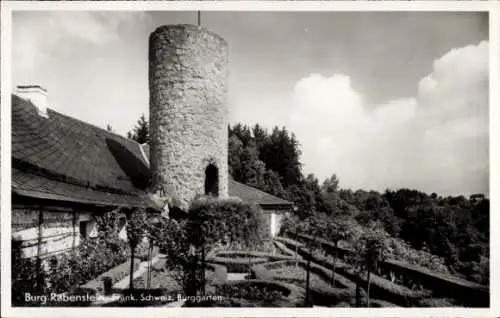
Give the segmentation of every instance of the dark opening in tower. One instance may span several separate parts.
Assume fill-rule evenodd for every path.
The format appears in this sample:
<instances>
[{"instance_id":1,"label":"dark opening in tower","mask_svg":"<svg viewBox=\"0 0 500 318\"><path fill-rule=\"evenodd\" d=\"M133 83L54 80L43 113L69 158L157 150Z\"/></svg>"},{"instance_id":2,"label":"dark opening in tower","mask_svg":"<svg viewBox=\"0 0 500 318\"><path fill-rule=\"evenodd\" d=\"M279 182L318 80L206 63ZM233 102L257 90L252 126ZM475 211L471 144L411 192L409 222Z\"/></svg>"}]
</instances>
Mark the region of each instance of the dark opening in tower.
<instances>
[{"instance_id":1,"label":"dark opening in tower","mask_svg":"<svg viewBox=\"0 0 500 318\"><path fill-rule=\"evenodd\" d=\"M218 176L218 171L217 167L212 164L211 164L209 165L208 165L205 171L205 195L211 196L218 197L219 188L218 181L219 177Z\"/></svg>"}]
</instances>

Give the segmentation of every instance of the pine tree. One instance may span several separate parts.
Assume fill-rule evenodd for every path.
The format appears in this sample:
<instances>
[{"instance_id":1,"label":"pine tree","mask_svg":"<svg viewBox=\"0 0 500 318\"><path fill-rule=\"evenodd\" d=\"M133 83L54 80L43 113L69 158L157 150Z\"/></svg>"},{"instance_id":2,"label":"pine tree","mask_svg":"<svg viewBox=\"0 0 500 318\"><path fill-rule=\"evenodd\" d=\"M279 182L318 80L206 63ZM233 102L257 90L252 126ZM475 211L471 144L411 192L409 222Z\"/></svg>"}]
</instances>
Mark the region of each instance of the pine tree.
<instances>
[{"instance_id":1,"label":"pine tree","mask_svg":"<svg viewBox=\"0 0 500 318\"><path fill-rule=\"evenodd\" d=\"M144 114L141 114L141 116L138 121L136 126L133 128L133 132L128 132L127 137L136 141L141 144L149 142L149 124Z\"/></svg>"}]
</instances>

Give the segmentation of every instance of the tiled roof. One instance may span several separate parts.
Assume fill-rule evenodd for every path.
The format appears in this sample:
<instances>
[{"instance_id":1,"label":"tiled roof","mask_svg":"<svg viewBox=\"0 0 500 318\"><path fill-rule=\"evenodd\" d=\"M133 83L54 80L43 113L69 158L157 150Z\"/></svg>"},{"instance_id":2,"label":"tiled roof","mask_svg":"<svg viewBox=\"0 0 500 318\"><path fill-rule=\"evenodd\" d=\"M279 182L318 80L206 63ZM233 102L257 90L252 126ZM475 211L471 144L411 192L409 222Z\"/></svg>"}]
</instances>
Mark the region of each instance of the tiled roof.
<instances>
[{"instance_id":1,"label":"tiled roof","mask_svg":"<svg viewBox=\"0 0 500 318\"><path fill-rule=\"evenodd\" d=\"M78 203L98 205L125 206L153 206L149 201L147 197L135 194L133 195L119 194L102 191L97 191L92 189L45 178L41 176L24 172L17 169L12 169L12 185L14 192L20 195L41 199L72 202Z\"/></svg>"},{"instance_id":2,"label":"tiled roof","mask_svg":"<svg viewBox=\"0 0 500 318\"><path fill-rule=\"evenodd\" d=\"M41 117L31 103L13 95L12 100L12 186L13 192L43 196L50 196L64 200L85 200L89 202L114 205L149 205L142 198L146 195L144 191L149 183L150 175L148 165L145 161L138 143L84 122L48 109L48 118Z\"/></svg>"},{"instance_id":3,"label":"tiled roof","mask_svg":"<svg viewBox=\"0 0 500 318\"><path fill-rule=\"evenodd\" d=\"M235 196L240 198L245 202L251 203L258 204L264 207L287 208L291 207L293 204L286 200L277 197L255 188L236 181L231 179L230 179L228 183L228 192L229 196ZM150 148L147 143L141 145L144 151L145 155L149 158L149 154Z\"/></svg>"},{"instance_id":4,"label":"tiled roof","mask_svg":"<svg viewBox=\"0 0 500 318\"><path fill-rule=\"evenodd\" d=\"M150 147L146 144L141 145L136 142L87 123L48 109L48 118L40 116L32 103L13 95L12 103L12 191L17 194L39 198L76 202L119 206L126 205L155 207L145 192L151 178L148 160ZM230 179L229 184L229 195L240 197L243 201L276 208L289 207L292 203Z\"/></svg>"},{"instance_id":5,"label":"tiled roof","mask_svg":"<svg viewBox=\"0 0 500 318\"><path fill-rule=\"evenodd\" d=\"M283 199L277 197L255 188L238 182L230 179L228 185L228 191L229 196L235 196L240 198L245 202L251 203L258 204L262 206L269 206L282 207L291 207L292 203Z\"/></svg>"}]
</instances>

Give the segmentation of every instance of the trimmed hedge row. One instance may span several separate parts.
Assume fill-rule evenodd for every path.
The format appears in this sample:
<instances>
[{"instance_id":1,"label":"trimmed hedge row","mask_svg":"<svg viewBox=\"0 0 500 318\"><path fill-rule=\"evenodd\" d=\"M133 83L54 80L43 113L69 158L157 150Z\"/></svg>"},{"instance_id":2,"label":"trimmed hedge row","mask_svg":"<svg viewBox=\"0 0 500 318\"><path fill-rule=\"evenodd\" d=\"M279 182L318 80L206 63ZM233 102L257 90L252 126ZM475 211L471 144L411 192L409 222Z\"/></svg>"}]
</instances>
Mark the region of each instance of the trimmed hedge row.
<instances>
[{"instance_id":1,"label":"trimmed hedge row","mask_svg":"<svg viewBox=\"0 0 500 318\"><path fill-rule=\"evenodd\" d=\"M414 264L408 264L394 259L390 259L380 264L381 269L395 272L399 274L406 275L417 280L425 287L433 291L435 295L444 298L451 297L458 300L463 303L473 307L489 307L489 288L485 286L472 282L450 275L434 272L421 266ZM322 247L327 253L337 252L340 258L353 253L352 250L340 247L336 247L332 242L322 239L318 239ZM307 240L311 240L311 236L299 234L299 238ZM280 238L284 242L288 242L293 245L294 240L287 238ZM304 243L294 241L296 243Z\"/></svg>"},{"instance_id":2,"label":"trimmed hedge row","mask_svg":"<svg viewBox=\"0 0 500 318\"><path fill-rule=\"evenodd\" d=\"M293 260L285 260L283 261L279 261L262 264L253 267L252 270L256 269L259 271L259 268L262 267L267 271L271 272L271 278L276 277L270 270L278 268L285 266L295 265L297 261ZM310 266L311 272L316 274L326 281L330 283L332 280L331 270L328 269L320 265L311 262ZM347 279L340 274L336 273L335 277L336 285L343 289L347 288L350 289L355 289L355 284L351 281ZM298 260L297 263L306 270L307 267L307 262L303 260ZM260 271L259 273L260 275L264 274L264 271Z\"/></svg>"},{"instance_id":3,"label":"trimmed hedge row","mask_svg":"<svg viewBox=\"0 0 500 318\"><path fill-rule=\"evenodd\" d=\"M392 283L390 281L373 274L371 274L371 290L378 298L392 302L402 306L415 306L421 299L430 297L432 293L429 291L414 291L406 287ZM350 280L363 286L367 286L367 279L354 272L349 265L338 261L339 265L336 265L336 271ZM321 256L316 253L311 254L305 247L299 248L299 253L306 258L310 258L313 262L325 265L330 268L332 266L331 261L328 261L326 257ZM298 244L292 240L286 239L287 244Z\"/></svg>"},{"instance_id":4,"label":"trimmed hedge row","mask_svg":"<svg viewBox=\"0 0 500 318\"><path fill-rule=\"evenodd\" d=\"M370 288L372 293L382 300L386 300L402 306L409 307L418 305L418 302L422 299L432 297L432 292L428 290L420 291L413 291L406 287L392 283L390 281L373 274L370 274ZM366 278L354 272L354 270L345 268L340 270L343 275L349 279L366 287L368 282Z\"/></svg>"},{"instance_id":5,"label":"trimmed hedge row","mask_svg":"<svg viewBox=\"0 0 500 318\"><path fill-rule=\"evenodd\" d=\"M295 307L302 306L304 302L305 290L301 287L290 284L274 281L255 279L249 279L251 280L228 281L218 286L217 290L217 294L232 298L243 298L250 299L254 298L258 299L263 297L269 296L270 299L264 299L263 307L267 305L282 307ZM253 292L260 289L260 292L255 293Z\"/></svg>"},{"instance_id":6,"label":"trimmed hedge row","mask_svg":"<svg viewBox=\"0 0 500 318\"><path fill-rule=\"evenodd\" d=\"M117 283L124 278L130 274L130 260L129 260L109 270L90 281L81 286L82 289L87 290L92 290L102 292L103 290L103 281L106 277L111 279L111 284L113 285ZM140 265L141 261L138 259L134 259L134 271L138 269Z\"/></svg>"},{"instance_id":7,"label":"trimmed hedge row","mask_svg":"<svg viewBox=\"0 0 500 318\"><path fill-rule=\"evenodd\" d=\"M313 284L311 284L311 291L313 302L317 305L321 305L330 306L334 303L338 303L344 301L349 301L355 297L355 284L339 274L336 274L335 279L337 288L331 287L327 288ZM298 284L305 286L305 277L302 278L288 277L275 274L270 270L286 266L295 265L297 262L290 260L286 260L284 261L280 261L257 265L252 268L252 274L258 279L262 279L274 281L280 281L292 284ZM325 268L316 264L312 263L310 265L311 272L319 276L329 283L332 279L331 272ZM297 263L305 270L307 267L307 262L300 260Z\"/></svg>"},{"instance_id":8,"label":"trimmed hedge row","mask_svg":"<svg viewBox=\"0 0 500 318\"><path fill-rule=\"evenodd\" d=\"M286 246L290 247L292 249L298 248L297 250L300 256L306 259L311 257L311 254L307 248L302 243L289 239L276 238L280 241L284 242ZM332 262L329 258L319 254L320 253L312 253L314 254L313 258L314 262L326 268L330 269L332 266ZM339 272L339 269L349 267L349 265L344 262L338 257L335 264L336 272Z\"/></svg>"},{"instance_id":9,"label":"trimmed hedge row","mask_svg":"<svg viewBox=\"0 0 500 318\"><path fill-rule=\"evenodd\" d=\"M276 247L282 254L296 258L302 259L302 255L301 257L300 255L295 253L296 252L290 249L284 244L278 241L274 240L273 243Z\"/></svg>"},{"instance_id":10,"label":"trimmed hedge row","mask_svg":"<svg viewBox=\"0 0 500 318\"><path fill-rule=\"evenodd\" d=\"M250 258L252 259L244 258L232 258L216 257L209 260L211 262L217 264L224 265L227 269L228 272L239 273L243 273L248 272L253 265L267 262L269 260L265 258Z\"/></svg>"},{"instance_id":11,"label":"trimmed hedge row","mask_svg":"<svg viewBox=\"0 0 500 318\"><path fill-rule=\"evenodd\" d=\"M208 257L207 260L209 262L226 266L228 272L241 273L245 273L250 271L251 267L257 264L266 263L271 261L286 260L292 259L292 257L290 256L274 254L262 252L244 251L224 251L222 252L215 252L211 254L212 256Z\"/></svg>"}]
</instances>

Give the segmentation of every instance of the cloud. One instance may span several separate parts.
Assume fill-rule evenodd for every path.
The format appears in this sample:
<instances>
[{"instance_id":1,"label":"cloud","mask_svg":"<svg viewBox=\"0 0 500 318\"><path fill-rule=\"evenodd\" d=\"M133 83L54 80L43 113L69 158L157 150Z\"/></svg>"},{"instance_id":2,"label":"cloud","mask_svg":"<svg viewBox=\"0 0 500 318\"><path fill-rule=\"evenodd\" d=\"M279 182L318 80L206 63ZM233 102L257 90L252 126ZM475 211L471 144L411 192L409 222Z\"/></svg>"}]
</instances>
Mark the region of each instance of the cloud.
<instances>
[{"instance_id":1,"label":"cloud","mask_svg":"<svg viewBox=\"0 0 500 318\"><path fill-rule=\"evenodd\" d=\"M382 105L366 105L361 95L353 89L348 76L339 73L329 77L313 74L296 82L293 94L293 100L287 125L302 144L304 171L315 173L321 180L336 172L343 187L383 190L387 188L409 187L442 194L469 194L475 192L488 193L488 42L484 41L476 45L453 49L434 62L432 72L419 82L416 96L392 100Z\"/></svg>"},{"instance_id":2,"label":"cloud","mask_svg":"<svg viewBox=\"0 0 500 318\"><path fill-rule=\"evenodd\" d=\"M119 41L122 35L143 28L151 21L150 15L143 12L109 12L63 11L47 12L30 11L14 13L13 20L13 66L14 74L31 74L29 79L23 81L37 81L35 70L63 55L69 56L78 50L85 52L90 50L94 47Z\"/></svg>"}]
</instances>

